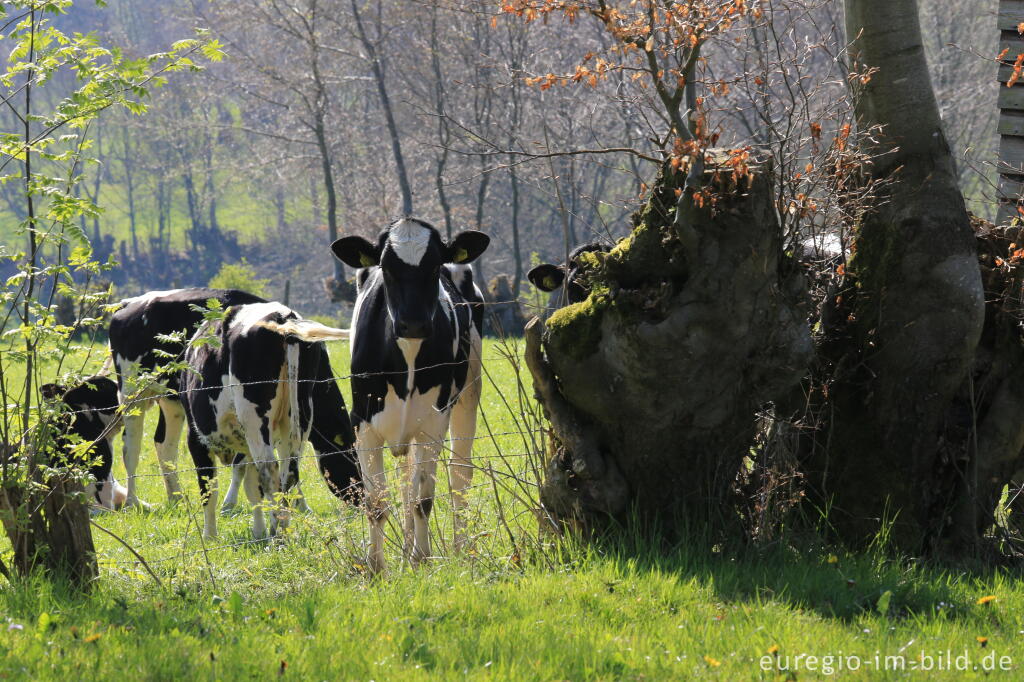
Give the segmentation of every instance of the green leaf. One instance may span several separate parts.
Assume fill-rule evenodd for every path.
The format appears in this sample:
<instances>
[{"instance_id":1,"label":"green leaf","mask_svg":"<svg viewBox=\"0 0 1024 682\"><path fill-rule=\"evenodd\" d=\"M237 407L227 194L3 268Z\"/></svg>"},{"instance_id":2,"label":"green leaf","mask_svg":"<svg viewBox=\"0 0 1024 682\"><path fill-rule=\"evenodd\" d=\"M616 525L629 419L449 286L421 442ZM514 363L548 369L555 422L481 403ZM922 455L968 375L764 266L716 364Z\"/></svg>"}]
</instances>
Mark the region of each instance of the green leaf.
<instances>
[{"instance_id":1,"label":"green leaf","mask_svg":"<svg viewBox=\"0 0 1024 682\"><path fill-rule=\"evenodd\" d=\"M876 608L880 615L886 615L889 609L892 596L892 592L890 590L886 590L879 598L876 604Z\"/></svg>"},{"instance_id":2,"label":"green leaf","mask_svg":"<svg viewBox=\"0 0 1024 682\"><path fill-rule=\"evenodd\" d=\"M237 591L233 591L228 599L228 603L231 610L235 615L240 615L242 611L244 600L241 594Z\"/></svg>"}]
</instances>

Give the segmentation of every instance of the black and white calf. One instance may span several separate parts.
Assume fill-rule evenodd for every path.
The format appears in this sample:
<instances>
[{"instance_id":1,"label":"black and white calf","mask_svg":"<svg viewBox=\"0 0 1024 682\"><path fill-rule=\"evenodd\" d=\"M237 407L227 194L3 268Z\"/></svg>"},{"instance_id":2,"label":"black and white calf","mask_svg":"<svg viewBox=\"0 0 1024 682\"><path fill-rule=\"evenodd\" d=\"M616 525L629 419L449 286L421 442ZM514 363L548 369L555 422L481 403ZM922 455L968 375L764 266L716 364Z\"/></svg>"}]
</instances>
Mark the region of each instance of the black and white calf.
<instances>
[{"instance_id":1,"label":"black and white calf","mask_svg":"<svg viewBox=\"0 0 1024 682\"><path fill-rule=\"evenodd\" d=\"M304 320L286 306L272 302L230 307L223 320L203 323L185 354L187 368L181 373L180 392L189 429L188 446L197 471L204 508L206 537L216 536L216 503L217 491L215 458L230 465L239 451L248 456L237 468L244 469L244 489L253 508L253 533L258 540L267 536L263 508L274 506L268 534L273 535L288 522L288 510L276 502L277 493L296 484L298 459L306 439L312 441L322 473L337 496L352 498L358 495L358 472L352 450L355 438L342 395L336 384L324 344L316 341L347 338L348 332ZM197 342L206 337L218 339L216 344Z\"/></svg>"},{"instance_id":2,"label":"black and white calf","mask_svg":"<svg viewBox=\"0 0 1024 682\"><path fill-rule=\"evenodd\" d=\"M433 226L419 219L405 218L392 223L380 236L376 245L358 236L341 238L331 245L339 260L355 268L368 268L359 276L360 284L351 324L353 422L370 526L370 568L376 572L384 569L383 529L389 510L382 449L386 443L394 455L407 458L404 467L409 476L403 494L405 515L404 532L405 555L414 563L431 555L428 522L434 498L436 464L449 429L452 439L449 473L454 508L456 548L465 542L463 512L466 491L472 478L471 455L480 393L482 297L473 282L469 264L487 248L490 239L483 232L463 231L447 245Z\"/></svg>"},{"instance_id":3,"label":"black and white calf","mask_svg":"<svg viewBox=\"0 0 1024 682\"><path fill-rule=\"evenodd\" d=\"M595 243L580 245L571 252L567 263L560 265L545 263L532 268L527 275L530 282L539 289L546 292L554 292L565 284L566 297L564 303L567 305L584 301L589 295L591 290L584 271L580 257L586 253L606 253L611 249L606 245Z\"/></svg>"},{"instance_id":4,"label":"black and white calf","mask_svg":"<svg viewBox=\"0 0 1024 682\"><path fill-rule=\"evenodd\" d=\"M51 400L61 400L68 411L60 416L60 433L57 438L57 446L65 458L77 443L92 443L82 454L90 463L89 472L93 480L88 485L86 491L101 509L113 510L124 504L127 491L112 476L113 453L112 442L120 427L117 417L118 395L116 384L108 378L101 376L94 376L69 389L54 383L42 385L40 391L44 398Z\"/></svg>"},{"instance_id":5,"label":"black and white calf","mask_svg":"<svg viewBox=\"0 0 1024 682\"><path fill-rule=\"evenodd\" d=\"M155 403L159 404L160 416L154 440L169 500L173 501L180 489L175 466L181 431L185 416L177 394L179 378L178 371L155 377L155 372L169 363L182 360L187 341L203 320L203 314L194 307L205 308L208 300L215 300L225 307L242 304L264 302L262 298L242 291L200 288L190 288L165 291L155 291L123 300L111 320L109 334L110 349L116 372L121 401L132 401L124 410L123 454L127 477L127 506L139 505L135 477L142 443L145 412ZM167 337L177 334L182 341L172 341Z\"/></svg>"}]
</instances>

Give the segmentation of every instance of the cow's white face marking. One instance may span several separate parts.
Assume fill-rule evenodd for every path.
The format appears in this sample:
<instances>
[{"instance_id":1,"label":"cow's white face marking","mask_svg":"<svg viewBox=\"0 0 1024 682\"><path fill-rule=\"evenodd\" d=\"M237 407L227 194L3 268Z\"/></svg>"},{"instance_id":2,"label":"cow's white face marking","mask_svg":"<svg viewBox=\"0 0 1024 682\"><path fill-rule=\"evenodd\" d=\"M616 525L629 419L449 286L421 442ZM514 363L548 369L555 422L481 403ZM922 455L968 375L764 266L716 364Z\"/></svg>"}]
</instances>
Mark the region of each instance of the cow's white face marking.
<instances>
[{"instance_id":1,"label":"cow's white face marking","mask_svg":"<svg viewBox=\"0 0 1024 682\"><path fill-rule=\"evenodd\" d=\"M242 307L232 321L231 325L232 329L238 329L242 335L246 335L255 324L262 322L274 313L278 313L285 317L291 315L294 311L277 302L269 302L265 303L258 303L248 304Z\"/></svg>"},{"instance_id":2,"label":"cow's white face marking","mask_svg":"<svg viewBox=\"0 0 1024 682\"><path fill-rule=\"evenodd\" d=\"M428 246L431 234L431 230L412 220L403 219L395 223L389 230L388 242L394 252L403 262L414 266L419 265Z\"/></svg>"}]
</instances>

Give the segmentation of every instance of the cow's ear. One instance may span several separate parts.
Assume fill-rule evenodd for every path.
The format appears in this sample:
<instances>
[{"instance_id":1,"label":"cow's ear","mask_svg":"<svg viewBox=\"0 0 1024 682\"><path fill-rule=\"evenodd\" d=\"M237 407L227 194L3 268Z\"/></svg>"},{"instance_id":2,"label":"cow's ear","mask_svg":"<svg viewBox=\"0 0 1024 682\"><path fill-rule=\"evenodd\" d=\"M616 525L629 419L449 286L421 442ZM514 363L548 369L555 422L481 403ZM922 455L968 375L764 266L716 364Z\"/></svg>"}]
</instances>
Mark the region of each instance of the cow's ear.
<instances>
[{"instance_id":1,"label":"cow's ear","mask_svg":"<svg viewBox=\"0 0 1024 682\"><path fill-rule=\"evenodd\" d=\"M379 265L380 256L377 247L364 238L357 236L342 237L331 244L331 248L336 257L345 264L357 269Z\"/></svg>"},{"instance_id":2,"label":"cow's ear","mask_svg":"<svg viewBox=\"0 0 1024 682\"><path fill-rule=\"evenodd\" d=\"M537 288L543 291L550 292L559 288L562 284L564 280L564 272L561 267L551 264L544 263L533 268L529 271L527 276L530 282Z\"/></svg>"},{"instance_id":3,"label":"cow's ear","mask_svg":"<svg viewBox=\"0 0 1024 682\"><path fill-rule=\"evenodd\" d=\"M448 248L447 262L457 264L465 264L470 263L480 256L488 247L490 240L489 236L482 232L470 230L459 233L455 236Z\"/></svg>"}]
</instances>

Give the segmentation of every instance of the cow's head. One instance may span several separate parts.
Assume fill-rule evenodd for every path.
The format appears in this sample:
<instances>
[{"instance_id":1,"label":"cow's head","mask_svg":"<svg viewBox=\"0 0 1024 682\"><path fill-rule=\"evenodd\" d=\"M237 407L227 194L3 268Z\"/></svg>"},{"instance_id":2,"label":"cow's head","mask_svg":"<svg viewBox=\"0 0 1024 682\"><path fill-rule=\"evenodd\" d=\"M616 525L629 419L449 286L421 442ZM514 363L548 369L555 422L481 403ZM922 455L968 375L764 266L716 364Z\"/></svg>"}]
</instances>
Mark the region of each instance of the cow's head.
<instances>
[{"instance_id":1,"label":"cow's head","mask_svg":"<svg viewBox=\"0 0 1024 682\"><path fill-rule=\"evenodd\" d=\"M571 304L583 301L589 296L591 288L586 276L580 256L585 253L594 252L607 252L610 247L600 244L593 243L580 246L571 252L568 263L563 265L557 265L545 263L532 268L527 275L528 279L540 290L550 292L557 290L565 283L567 304Z\"/></svg>"},{"instance_id":2,"label":"cow's head","mask_svg":"<svg viewBox=\"0 0 1024 682\"><path fill-rule=\"evenodd\" d=\"M438 305L441 268L445 263L468 264L484 252L490 241L486 234L476 231L467 231L457 234L450 244L446 244L436 229L427 222L413 218L402 218L391 224L380 236L376 245L361 237L352 236L339 239L332 244L333 253L344 263L354 268L381 267L388 310L398 338L422 339L430 336L433 328L433 318Z\"/></svg>"}]
</instances>

